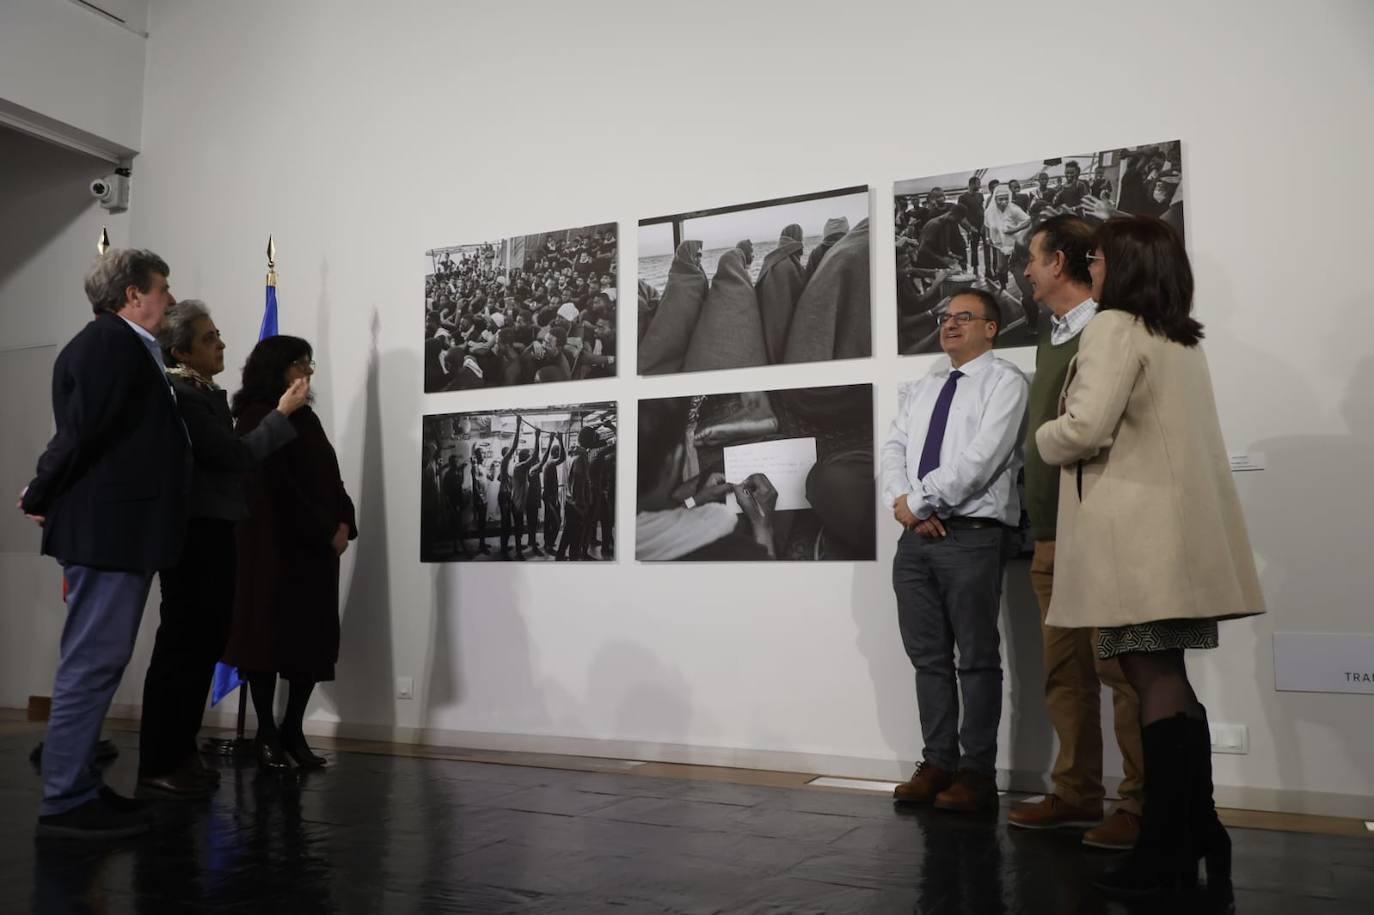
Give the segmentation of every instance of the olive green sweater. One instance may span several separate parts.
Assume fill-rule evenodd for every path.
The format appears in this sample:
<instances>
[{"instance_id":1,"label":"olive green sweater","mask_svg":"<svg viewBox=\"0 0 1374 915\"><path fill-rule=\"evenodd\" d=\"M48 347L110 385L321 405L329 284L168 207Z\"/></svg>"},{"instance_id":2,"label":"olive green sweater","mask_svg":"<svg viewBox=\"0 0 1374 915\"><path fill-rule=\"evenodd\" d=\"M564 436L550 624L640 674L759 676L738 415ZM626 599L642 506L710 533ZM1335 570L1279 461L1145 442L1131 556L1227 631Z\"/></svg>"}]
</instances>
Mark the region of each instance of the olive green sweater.
<instances>
[{"instance_id":1,"label":"olive green sweater","mask_svg":"<svg viewBox=\"0 0 1374 915\"><path fill-rule=\"evenodd\" d=\"M1060 467L1047 465L1041 458L1036 446L1035 432L1040 426L1057 418L1059 397L1067 374L1068 365L1078 351L1081 333L1059 345L1050 344L1050 334L1045 333L1037 346L1036 369L1029 393L1027 434L1024 449L1024 469L1026 504L1033 539L1039 541L1055 541L1059 489Z\"/></svg>"}]
</instances>

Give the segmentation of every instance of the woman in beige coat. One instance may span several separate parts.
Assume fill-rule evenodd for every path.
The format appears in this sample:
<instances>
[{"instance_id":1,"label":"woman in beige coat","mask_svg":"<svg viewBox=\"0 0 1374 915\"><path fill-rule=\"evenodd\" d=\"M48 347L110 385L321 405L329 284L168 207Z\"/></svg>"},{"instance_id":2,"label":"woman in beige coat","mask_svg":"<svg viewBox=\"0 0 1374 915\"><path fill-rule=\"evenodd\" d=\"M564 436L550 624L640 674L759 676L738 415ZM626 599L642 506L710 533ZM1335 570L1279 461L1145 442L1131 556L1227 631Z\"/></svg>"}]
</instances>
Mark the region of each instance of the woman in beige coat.
<instances>
[{"instance_id":1,"label":"woman in beige coat","mask_svg":"<svg viewBox=\"0 0 1374 915\"><path fill-rule=\"evenodd\" d=\"M1058 418L1037 429L1036 441L1043 459L1062 468L1054 594L1046 623L1055 627L1098 627L1098 655L1119 658L1124 674L1139 695L1147 781L1140 839L1126 864L1098 881L1103 889L1121 897L1192 891L1199 857L1206 860L1209 897L1219 911L1231 906L1230 842L1213 809L1207 716L1188 679L1183 650L1218 646L1218 620L1264 613L1253 558L1224 448L1205 357L1201 349L1202 327L1191 315L1193 276L1181 242L1165 222L1145 217L1109 220L1100 228L1090 264L1100 311L1083 332L1080 350L1068 371Z\"/></svg>"}]
</instances>

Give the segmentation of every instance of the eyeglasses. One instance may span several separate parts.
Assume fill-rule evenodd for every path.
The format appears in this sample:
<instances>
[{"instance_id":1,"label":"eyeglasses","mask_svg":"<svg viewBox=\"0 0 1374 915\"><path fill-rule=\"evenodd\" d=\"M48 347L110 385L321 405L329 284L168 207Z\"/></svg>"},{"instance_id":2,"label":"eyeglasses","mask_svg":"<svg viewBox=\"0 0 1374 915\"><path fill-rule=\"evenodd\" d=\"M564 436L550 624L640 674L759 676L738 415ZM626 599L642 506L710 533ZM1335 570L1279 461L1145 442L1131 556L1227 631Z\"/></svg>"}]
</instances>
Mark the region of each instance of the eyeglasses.
<instances>
[{"instance_id":1,"label":"eyeglasses","mask_svg":"<svg viewBox=\"0 0 1374 915\"><path fill-rule=\"evenodd\" d=\"M1097 254L1090 254L1086 256L1088 261L1105 261L1105 256Z\"/></svg>"},{"instance_id":2,"label":"eyeglasses","mask_svg":"<svg viewBox=\"0 0 1374 915\"><path fill-rule=\"evenodd\" d=\"M307 359L303 357L291 363L292 366L296 368L314 370L318 364L312 359Z\"/></svg>"},{"instance_id":3,"label":"eyeglasses","mask_svg":"<svg viewBox=\"0 0 1374 915\"><path fill-rule=\"evenodd\" d=\"M952 321L960 325L968 325L972 320L995 321L995 319L980 315L976 315L970 312L965 311L956 313L944 313L935 315L938 326L944 326Z\"/></svg>"}]
</instances>

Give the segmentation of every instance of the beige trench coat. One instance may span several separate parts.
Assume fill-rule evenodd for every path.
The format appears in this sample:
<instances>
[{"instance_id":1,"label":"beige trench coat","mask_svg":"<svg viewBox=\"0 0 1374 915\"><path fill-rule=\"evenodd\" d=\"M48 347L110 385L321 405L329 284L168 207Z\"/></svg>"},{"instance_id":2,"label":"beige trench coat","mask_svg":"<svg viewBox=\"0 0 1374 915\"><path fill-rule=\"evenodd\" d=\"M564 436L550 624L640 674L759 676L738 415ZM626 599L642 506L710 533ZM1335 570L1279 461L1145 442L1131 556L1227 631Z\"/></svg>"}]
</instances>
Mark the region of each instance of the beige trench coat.
<instances>
[{"instance_id":1,"label":"beige trench coat","mask_svg":"<svg viewBox=\"0 0 1374 915\"><path fill-rule=\"evenodd\" d=\"M1104 310L1085 327L1078 353L1068 369L1057 418L1036 430L1036 442L1043 460L1062 467L1053 596L1046 623L1058 627L1111 627L1165 619L1233 618L1265 612L1255 565L1221 433L1207 363L1200 346L1187 347L1149 333L1133 314Z\"/></svg>"}]
</instances>

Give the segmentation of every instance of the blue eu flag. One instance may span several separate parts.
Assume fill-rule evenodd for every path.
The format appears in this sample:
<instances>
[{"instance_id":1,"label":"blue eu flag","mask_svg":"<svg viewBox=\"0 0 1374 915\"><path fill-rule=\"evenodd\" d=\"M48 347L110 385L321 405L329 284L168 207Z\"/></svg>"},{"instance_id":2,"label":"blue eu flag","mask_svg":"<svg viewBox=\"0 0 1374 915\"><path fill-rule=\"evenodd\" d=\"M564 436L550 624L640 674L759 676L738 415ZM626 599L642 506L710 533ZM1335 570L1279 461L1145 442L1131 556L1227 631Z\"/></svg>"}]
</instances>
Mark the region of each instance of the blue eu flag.
<instances>
[{"instance_id":1,"label":"blue eu flag","mask_svg":"<svg viewBox=\"0 0 1374 915\"><path fill-rule=\"evenodd\" d=\"M275 280L275 271L270 271L267 280L264 313L260 327L259 340L278 335L278 313ZM211 706L217 704L242 684L237 669L222 663L217 663L212 683L211 698Z\"/></svg>"}]
</instances>

